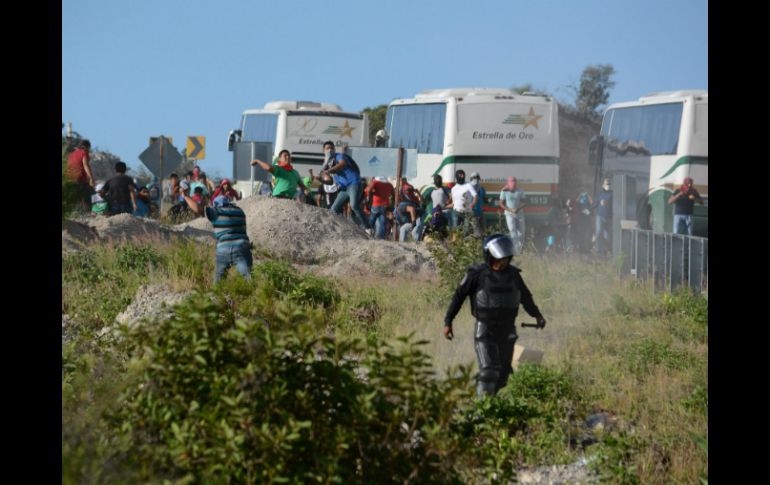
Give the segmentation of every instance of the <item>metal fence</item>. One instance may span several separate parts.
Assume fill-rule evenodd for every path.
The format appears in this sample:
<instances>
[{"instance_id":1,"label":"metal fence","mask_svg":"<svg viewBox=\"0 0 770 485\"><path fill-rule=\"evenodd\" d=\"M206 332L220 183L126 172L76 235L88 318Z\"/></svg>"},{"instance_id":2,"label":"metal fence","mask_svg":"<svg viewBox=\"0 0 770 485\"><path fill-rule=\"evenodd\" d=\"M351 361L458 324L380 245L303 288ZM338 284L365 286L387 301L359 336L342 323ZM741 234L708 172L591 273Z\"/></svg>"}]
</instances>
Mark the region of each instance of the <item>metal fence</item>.
<instances>
[{"instance_id":1,"label":"metal fence","mask_svg":"<svg viewBox=\"0 0 770 485\"><path fill-rule=\"evenodd\" d=\"M708 291L708 238L656 232L646 230L622 228L620 232L620 252L622 257L621 272L622 276L631 275L638 280L649 282L652 291L670 292L685 285L698 294Z\"/></svg>"}]
</instances>

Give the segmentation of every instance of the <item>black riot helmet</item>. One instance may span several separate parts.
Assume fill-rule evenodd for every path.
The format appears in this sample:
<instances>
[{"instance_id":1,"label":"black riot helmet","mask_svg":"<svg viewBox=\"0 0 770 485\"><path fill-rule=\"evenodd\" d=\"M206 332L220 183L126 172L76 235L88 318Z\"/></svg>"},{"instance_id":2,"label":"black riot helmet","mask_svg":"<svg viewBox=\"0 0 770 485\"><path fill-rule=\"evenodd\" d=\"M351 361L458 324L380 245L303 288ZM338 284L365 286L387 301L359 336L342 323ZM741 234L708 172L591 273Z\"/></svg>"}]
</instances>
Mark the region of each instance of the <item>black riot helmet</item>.
<instances>
[{"instance_id":1,"label":"black riot helmet","mask_svg":"<svg viewBox=\"0 0 770 485\"><path fill-rule=\"evenodd\" d=\"M485 262L491 263L492 259L502 259L514 256L514 244L511 238L503 234L494 234L485 238L483 242L483 250Z\"/></svg>"}]
</instances>

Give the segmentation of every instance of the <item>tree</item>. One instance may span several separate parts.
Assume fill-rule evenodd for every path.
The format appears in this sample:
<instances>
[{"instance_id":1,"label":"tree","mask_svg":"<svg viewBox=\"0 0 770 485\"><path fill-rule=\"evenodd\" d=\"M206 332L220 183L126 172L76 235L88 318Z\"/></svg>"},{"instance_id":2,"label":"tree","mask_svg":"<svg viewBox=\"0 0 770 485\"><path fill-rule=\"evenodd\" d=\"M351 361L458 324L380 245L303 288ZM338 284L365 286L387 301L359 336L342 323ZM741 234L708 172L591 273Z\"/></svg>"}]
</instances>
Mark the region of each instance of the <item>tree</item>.
<instances>
[{"instance_id":1,"label":"tree","mask_svg":"<svg viewBox=\"0 0 770 485\"><path fill-rule=\"evenodd\" d=\"M533 87L532 83L527 83L525 84L511 87L512 90L521 94L528 92L533 92L540 96L550 96L545 90L538 88Z\"/></svg>"},{"instance_id":2,"label":"tree","mask_svg":"<svg viewBox=\"0 0 770 485\"><path fill-rule=\"evenodd\" d=\"M609 90L614 87L616 83L610 79L615 73L614 67L610 64L601 64L599 65L590 65L585 68L580 79L580 83L577 93L575 104L579 113L589 118L595 118L600 116L599 107L606 104L609 98Z\"/></svg>"},{"instance_id":3,"label":"tree","mask_svg":"<svg viewBox=\"0 0 770 485\"><path fill-rule=\"evenodd\" d=\"M369 120L369 139L370 143L374 141L377 131L384 129L387 110L387 104L382 104L372 108L367 107L362 112L366 114Z\"/></svg>"}]
</instances>

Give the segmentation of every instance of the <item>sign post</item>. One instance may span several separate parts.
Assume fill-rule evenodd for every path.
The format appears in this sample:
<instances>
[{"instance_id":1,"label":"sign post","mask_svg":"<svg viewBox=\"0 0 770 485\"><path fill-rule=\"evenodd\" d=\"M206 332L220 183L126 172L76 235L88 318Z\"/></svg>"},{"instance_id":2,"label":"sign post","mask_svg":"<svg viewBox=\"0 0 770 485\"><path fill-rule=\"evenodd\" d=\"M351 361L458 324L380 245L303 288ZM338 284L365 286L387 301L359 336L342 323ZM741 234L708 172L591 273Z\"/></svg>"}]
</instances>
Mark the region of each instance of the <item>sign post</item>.
<instances>
[{"instance_id":1,"label":"sign post","mask_svg":"<svg viewBox=\"0 0 770 485\"><path fill-rule=\"evenodd\" d=\"M161 135L160 137L150 139L151 145L140 154L138 158L149 170L153 175L157 176L160 180L162 190L166 172L170 172L177 168L182 161L182 157L173 145L170 138ZM161 213L163 206L163 197L161 197Z\"/></svg>"}]
</instances>

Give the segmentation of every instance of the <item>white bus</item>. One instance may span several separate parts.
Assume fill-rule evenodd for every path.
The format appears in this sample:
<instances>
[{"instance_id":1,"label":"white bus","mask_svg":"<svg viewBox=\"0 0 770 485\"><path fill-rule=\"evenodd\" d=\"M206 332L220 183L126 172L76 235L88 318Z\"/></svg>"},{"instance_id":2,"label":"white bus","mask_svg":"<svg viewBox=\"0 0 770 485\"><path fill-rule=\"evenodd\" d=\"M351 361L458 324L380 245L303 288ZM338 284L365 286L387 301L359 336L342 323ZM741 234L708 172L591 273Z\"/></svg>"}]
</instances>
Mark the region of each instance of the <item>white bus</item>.
<instances>
[{"instance_id":1,"label":"white bus","mask_svg":"<svg viewBox=\"0 0 770 485\"><path fill-rule=\"evenodd\" d=\"M636 220L640 228L672 233L673 207L666 201L688 176L693 178L695 187L704 199L704 206L696 204L694 210L694 235L708 236L708 92L703 90L684 90L657 93L642 97L637 101L612 104L605 110L600 135L590 146L590 161L597 165L599 176L612 178L623 177L627 180L628 201L623 219Z\"/></svg>"},{"instance_id":2,"label":"white bus","mask_svg":"<svg viewBox=\"0 0 770 485\"><path fill-rule=\"evenodd\" d=\"M365 114L345 112L336 104L305 101L276 101L266 103L263 109L248 109L242 113L240 128L229 133L228 147L231 152L236 142L263 142L272 143L273 151L272 157L275 162L281 150L288 149L292 154L293 160L292 164L302 177L308 176L308 170L312 168L316 174L320 171L320 166L323 160L322 144L331 139L338 147L349 146L369 146L368 120ZM233 183L236 190L242 191L245 195L251 193L249 170L238 170L234 168Z\"/></svg>"},{"instance_id":3,"label":"white bus","mask_svg":"<svg viewBox=\"0 0 770 485\"><path fill-rule=\"evenodd\" d=\"M487 194L484 209L489 222L505 222L499 216L498 200L500 191L508 176L515 176L527 199L526 216L536 226L551 213L551 200L558 193L559 158L558 105L553 99L528 93L520 94L505 88L454 88L421 91L414 98L393 100L387 110L385 127L388 147L417 148L417 174L414 185L422 190L433 184L433 174L440 174L445 183L455 182L455 170L463 169L468 180L472 172L479 172Z\"/></svg>"}]
</instances>

